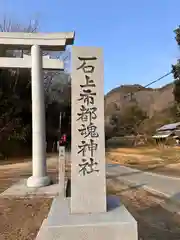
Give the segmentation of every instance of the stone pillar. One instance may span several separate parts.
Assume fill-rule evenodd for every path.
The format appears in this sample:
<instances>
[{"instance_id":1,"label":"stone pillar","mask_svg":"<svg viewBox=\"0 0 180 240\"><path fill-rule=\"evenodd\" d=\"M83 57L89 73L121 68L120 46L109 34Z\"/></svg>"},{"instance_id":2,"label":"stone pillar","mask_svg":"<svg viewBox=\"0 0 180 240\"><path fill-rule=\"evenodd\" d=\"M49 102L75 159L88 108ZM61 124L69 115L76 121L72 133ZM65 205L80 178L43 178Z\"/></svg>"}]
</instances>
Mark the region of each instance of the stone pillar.
<instances>
[{"instance_id":1,"label":"stone pillar","mask_svg":"<svg viewBox=\"0 0 180 240\"><path fill-rule=\"evenodd\" d=\"M32 63L32 71L31 75L32 87L32 137L33 141L32 152L32 175L27 181L27 187L40 187L45 186L50 184L50 180L47 175L46 156L46 144L45 121L45 115L44 92L44 86L42 72L42 56L40 46L34 44L31 49Z\"/></svg>"},{"instance_id":2,"label":"stone pillar","mask_svg":"<svg viewBox=\"0 0 180 240\"><path fill-rule=\"evenodd\" d=\"M106 240L138 240L137 227L137 223L120 201L119 197L111 196L106 197L106 171L105 152L104 111L103 60L103 53L101 48L89 47L72 47L72 82L71 101L72 113L71 118L72 122L71 127L72 127L71 158L71 184L67 186L67 189L71 188L71 197L62 198L62 194L54 199L48 216L44 221L36 240L56 240L60 239L67 240L97 240L101 239Z\"/></svg>"},{"instance_id":3,"label":"stone pillar","mask_svg":"<svg viewBox=\"0 0 180 240\"><path fill-rule=\"evenodd\" d=\"M71 106L72 112L71 121L72 119L71 130L71 160L72 158L71 167L71 213L80 213L82 214L106 212L106 183L105 154L104 119L104 93L103 70L103 54L101 48L89 47L72 47L72 77Z\"/></svg>"}]
</instances>

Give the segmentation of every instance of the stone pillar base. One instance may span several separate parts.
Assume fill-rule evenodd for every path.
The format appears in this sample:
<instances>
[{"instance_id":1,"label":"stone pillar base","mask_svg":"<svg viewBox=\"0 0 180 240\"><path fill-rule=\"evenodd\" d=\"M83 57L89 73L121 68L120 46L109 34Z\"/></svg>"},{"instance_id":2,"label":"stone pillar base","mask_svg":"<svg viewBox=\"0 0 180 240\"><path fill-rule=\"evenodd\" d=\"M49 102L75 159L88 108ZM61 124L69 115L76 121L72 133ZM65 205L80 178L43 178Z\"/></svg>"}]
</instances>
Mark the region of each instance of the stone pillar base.
<instances>
[{"instance_id":1,"label":"stone pillar base","mask_svg":"<svg viewBox=\"0 0 180 240\"><path fill-rule=\"evenodd\" d=\"M53 202L47 219L45 219L35 240L84 240L84 239L89 240L138 240L137 226L137 222L122 204L121 205L118 198L110 197L107 199L108 205L108 211L104 213L88 214L71 214L69 206L70 206L70 199L63 199L57 196Z\"/></svg>"},{"instance_id":2,"label":"stone pillar base","mask_svg":"<svg viewBox=\"0 0 180 240\"><path fill-rule=\"evenodd\" d=\"M28 178L27 181L27 187L37 188L46 186L50 185L51 181L49 177L49 176L42 177L38 177L32 176Z\"/></svg>"}]
</instances>

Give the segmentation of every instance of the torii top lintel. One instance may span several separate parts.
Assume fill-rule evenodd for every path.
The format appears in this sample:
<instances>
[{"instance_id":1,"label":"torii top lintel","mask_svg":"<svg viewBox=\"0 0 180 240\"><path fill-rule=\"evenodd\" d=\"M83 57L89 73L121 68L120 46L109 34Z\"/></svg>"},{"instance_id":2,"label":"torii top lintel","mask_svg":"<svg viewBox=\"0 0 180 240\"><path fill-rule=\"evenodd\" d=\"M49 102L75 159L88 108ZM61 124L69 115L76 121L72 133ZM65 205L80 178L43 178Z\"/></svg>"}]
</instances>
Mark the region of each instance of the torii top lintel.
<instances>
[{"instance_id":1,"label":"torii top lintel","mask_svg":"<svg viewBox=\"0 0 180 240\"><path fill-rule=\"evenodd\" d=\"M41 46L42 49L48 51L61 51L65 50L67 44L68 45L73 45L74 42L75 32L68 32L48 33L34 33L14 32L0 32L0 47L4 47L10 49L20 49L25 50L23 49L28 49L33 45L37 45Z\"/></svg>"}]
</instances>

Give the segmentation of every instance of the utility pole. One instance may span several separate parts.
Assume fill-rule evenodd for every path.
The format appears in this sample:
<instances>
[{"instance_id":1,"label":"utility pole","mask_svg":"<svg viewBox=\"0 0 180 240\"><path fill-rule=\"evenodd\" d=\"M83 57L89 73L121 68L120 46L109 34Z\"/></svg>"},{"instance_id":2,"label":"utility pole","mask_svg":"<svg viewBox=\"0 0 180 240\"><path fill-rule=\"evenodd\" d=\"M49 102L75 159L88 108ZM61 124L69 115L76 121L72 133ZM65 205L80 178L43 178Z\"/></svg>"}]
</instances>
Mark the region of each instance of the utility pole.
<instances>
[{"instance_id":1,"label":"utility pole","mask_svg":"<svg viewBox=\"0 0 180 240\"><path fill-rule=\"evenodd\" d=\"M63 112L60 111L59 118L59 135L61 138L62 130L62 120L64 116L65 118L65 114L67 113Z\"/></svg>"},{"instance_id":2,"label":"utility pole","mask_svg":"<svg viewBox=\"0 0 180 240\"><path fill-rule=\"evenodd\" d=\"M62 116L62 112L60 110L59 119L59 137L61 137L61 130Z\"/></svg>"}]
</instances>

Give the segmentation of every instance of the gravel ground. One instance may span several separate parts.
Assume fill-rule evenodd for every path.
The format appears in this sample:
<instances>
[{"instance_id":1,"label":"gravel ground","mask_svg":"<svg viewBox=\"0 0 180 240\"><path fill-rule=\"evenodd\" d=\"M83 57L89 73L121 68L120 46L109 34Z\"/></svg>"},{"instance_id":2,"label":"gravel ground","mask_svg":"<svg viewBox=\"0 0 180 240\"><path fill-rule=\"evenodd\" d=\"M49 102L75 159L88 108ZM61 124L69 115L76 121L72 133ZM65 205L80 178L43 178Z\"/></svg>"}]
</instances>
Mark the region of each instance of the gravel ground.
<instances>
[{"instance_id":1,"label":"gravel ground","mask_svg":"<svg viewBox=\"0 0 180 240\"><path fill-rule=\"evenodd\" d=\"M37 197L35 198L0 198L0 240L34 240L41 225L43 221L47 216L51 205L52 199L48 198ZM18 181L22 178L28 178L31 174L31 169L27 167L18 168L14 164L14 167L5 169L0 169L0 193L4 191L14 183ZM51 167L48 169L48 173L55 182L57 178L57 172L55 167Z\"/></svg>"},{"instance_id":2,"label":"gravel ground","mask_svg":"<svg viewBox=\"0 0 180 240\"><path fill-rule=\"evenodd\" d=\"M138 222L139 240L180 240L180 215L176 214L177 213L172 213L166 210L162 207L165 200L157 196L155 196L141 189L131 188L126 185L122 184L118 181L112 180L108 180L108 190L109 194L113 194L119 196L121 200L134 217Z\"/></svg>"},{"instance_id":3,"label":"gravel ground","mask_svg":"<svg viewBox=\"0 0 180 240\"><path fill-rule=\"evenodd\" d=\"M108 179L107 182L108 193L120 196L122 201L138 222L139 234L139 240L180 240L180 216L177 214L169 212L162 207L164 199L152 195L141 189L131 188L115 180ZM52 201L52 199L39 198L34 198L19 199L17 198L11 199L0 198L0 240L33 240L35 237L44 219L47 215ZM31 172L29 168L21 168L16 169L12 169L0 170L0 192L5 190L20 178L28 177ZM57 172L55 167L51 167L49 170L50 175L55 179Z\"/></svg>"},{"instance_id":4,"label":"gravel ground","mask_svg":"<svg viewBox=\"0 0 180 240\"><path fill-rule=\"evenodd\" d=\"M41 225L44 219L45 218L46 218L49 211L51 205L52 199L47 199L39 198L31 199L33 198L29 199L0 199L0 239L3 240L34 240Z\"/></svg>"}]
</instances>

